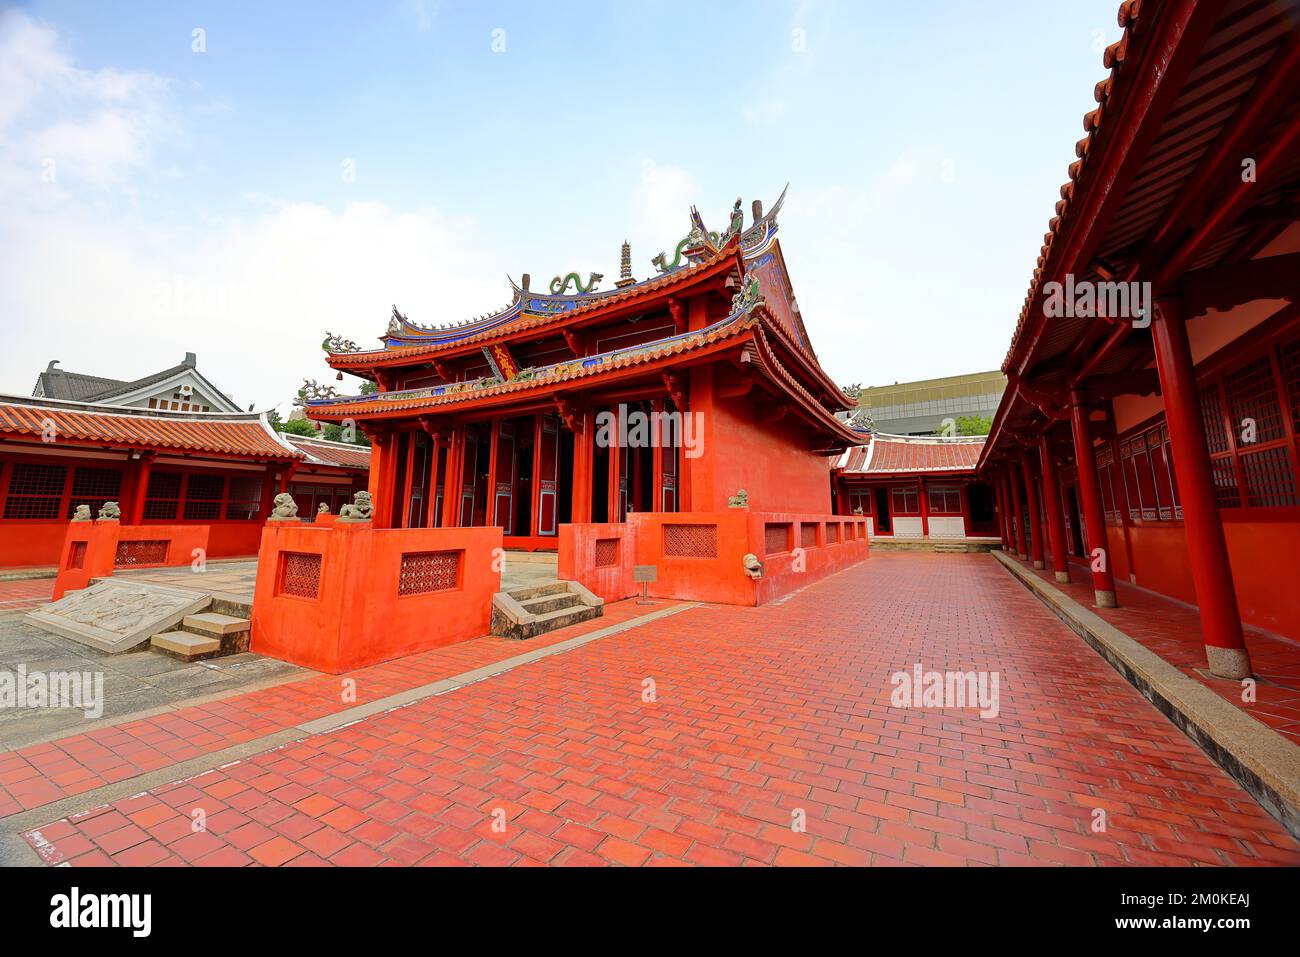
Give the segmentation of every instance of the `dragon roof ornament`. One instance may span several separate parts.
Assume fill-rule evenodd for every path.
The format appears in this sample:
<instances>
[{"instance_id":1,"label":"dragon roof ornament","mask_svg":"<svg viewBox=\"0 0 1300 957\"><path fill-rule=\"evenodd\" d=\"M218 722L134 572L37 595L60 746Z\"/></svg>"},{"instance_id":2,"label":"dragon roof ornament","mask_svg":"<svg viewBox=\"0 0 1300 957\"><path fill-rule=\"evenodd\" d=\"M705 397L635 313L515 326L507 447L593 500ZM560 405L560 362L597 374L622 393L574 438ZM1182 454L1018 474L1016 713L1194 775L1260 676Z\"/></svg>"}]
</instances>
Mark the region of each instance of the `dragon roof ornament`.
<instances>
[{"instance_id":1,"label":"dragon roof ornament","mask_svg":"<svg viewBox=\"0 0 1300 957\"><path fill-rule=\"evenodd\" d=\"M722 233L708 230L696 208L691 208L691 230L676 246L671 260L662 251L651 260L656 272L645 279L608 290L596 290L601 274L590 273L584 285L580 274L571 273L553 278L549 291L531 289L526 273L522 285L507 275L512 298L507 305L479 316L451 323L426 325L413 322L394 306L384 335L379 337L384 348L447 343L487 332L526 315L555 315L634 290L639 286L696 263L717 252L738 232L741 253L748 262L769 251L777 231L777 217L788 193L788 183L771 208L764 214L760 202L753 203L753 221L747 229L743 225L744 215L738 198L729 215L728 228ZM365 352L350 341L327 332L325 347L330 353Z\"/></svg>"}]
</instances>

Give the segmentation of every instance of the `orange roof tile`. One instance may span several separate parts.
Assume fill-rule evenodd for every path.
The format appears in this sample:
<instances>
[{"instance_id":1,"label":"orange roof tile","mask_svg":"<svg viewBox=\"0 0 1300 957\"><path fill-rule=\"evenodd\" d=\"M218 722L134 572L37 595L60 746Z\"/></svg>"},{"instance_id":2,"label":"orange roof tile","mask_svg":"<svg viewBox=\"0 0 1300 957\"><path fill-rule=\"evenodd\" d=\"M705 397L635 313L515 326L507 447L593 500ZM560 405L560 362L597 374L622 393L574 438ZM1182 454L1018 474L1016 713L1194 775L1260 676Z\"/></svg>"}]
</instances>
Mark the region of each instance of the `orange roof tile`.
<instances>
[{"instance_id":1,"label":"orange roof tile","mask_svg":"<svg viewBox=\"0 0 1300 957\"><path fill-rule=\"evenodd\" d=\"M305 455L308 463L369 470L371 458L371 448L367 446L336 442L285 433L280 433L280 437Z\"/></svg>"},{"instance_id":2,"label":"orange roof tile","mask_svg":"<svg viewBox=\"0 0 1300 957\"><path fill-rule=\"evenodd\" d=\"M0 436L42 437L52 433L56 442L93 443L144 449L204 452L255 458L298 459L303 455L277 439L271 431L264 416L258 413L175 413L0 395Z\"/></svg>"},{"instance_id":3,"label":"orange roof tile","mask_svg":"<svg viewBox=\"0 0 1300 957\"><path fill-rule=\"evenodd\" d=\"M866 444L849 450L838 467L845 474L876 474L942 472L965 472L973 474L985 444L985 437L951 439L936 437L908 437L879 434L872 434Z\"/></svg>"}]
</instances>

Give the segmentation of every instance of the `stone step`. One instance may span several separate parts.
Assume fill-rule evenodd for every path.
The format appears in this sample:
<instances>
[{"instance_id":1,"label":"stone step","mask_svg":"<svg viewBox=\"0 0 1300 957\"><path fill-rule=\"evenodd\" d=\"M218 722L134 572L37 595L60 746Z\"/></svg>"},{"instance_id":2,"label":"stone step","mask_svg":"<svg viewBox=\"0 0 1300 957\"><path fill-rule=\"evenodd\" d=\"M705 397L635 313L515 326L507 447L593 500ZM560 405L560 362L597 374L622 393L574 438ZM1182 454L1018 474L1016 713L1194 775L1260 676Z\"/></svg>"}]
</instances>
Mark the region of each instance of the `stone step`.
<instances>
[{"instance_id":1,"label":"stone step","mask_svg":"<svg viewBox=\"0 0 1300 957\"><path fill-rule=\"evenodd\" d=\"M523 639L529 638L598 617L603 616L603 606L589 606L580 604L575 607L564 608L539 614L534 620L525 624L510 623L506 627L504 637Z\"/></svg>"},{"instance_id":2,"label":"stone step","mask_svg":"<svg viewBox=\"0 0 1300 957\"><path fill-rule=\"evenodd\" d=\"M205 612L187 616L182 621L182 628L193 633L218 638L234 633L250 631L252 622L247 618L233 616L215 612Z\"/></svg>"},{"instance_id":3,"label":"stone step","mask_svg":"<svg viewBox=\"0 0 1300 957\"><path fill-rule=\"evenodd\" d=\"M552 581L543 584L518 588L508 592L510 597L521 603L532 599L566 593L568 589L567 583L563 581Z\"/></svg>"},{"instance_id":4,"label":"stone step","mask_svg":"<svg viewBox=\"0 0 1300 957\"><path fill-rule=\"evenodd\" d=\"M222 651L222 643L219 639L184 631L170 631L154 635L151 640L151 648L173 657L186 661L195 661L218 656Z\"/></svg>"},{"instance_id":5,"label":"stone step","mask_svg":"<svg viewBox=\"0 0 1300 957\"><path fill-rule=\"evenodd\" d=\"M525 600L520 602L523 608L528 612L535 615L541 615L548 612L576 606L581 604L581 598L577 595L566 591L564 592Z\"/></svg>"}]
</instances>

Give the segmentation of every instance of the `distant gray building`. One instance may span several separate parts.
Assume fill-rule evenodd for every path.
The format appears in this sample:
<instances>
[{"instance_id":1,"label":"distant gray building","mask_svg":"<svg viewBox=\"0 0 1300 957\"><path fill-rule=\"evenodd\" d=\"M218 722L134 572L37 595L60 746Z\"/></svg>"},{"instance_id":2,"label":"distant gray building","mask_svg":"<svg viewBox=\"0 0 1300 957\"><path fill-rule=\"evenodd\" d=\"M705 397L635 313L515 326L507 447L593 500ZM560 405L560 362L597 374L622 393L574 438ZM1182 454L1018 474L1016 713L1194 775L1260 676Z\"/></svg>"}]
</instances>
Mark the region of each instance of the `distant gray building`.
<instances>
[{"instance_id":1,"label":"distant gray building","mask_svg":"<svg viewBox=\"0 0 1300 957\"><path fill-rule=\"evenodd\" d=\"M232 413L242 411L231 399L197 371L195 353L188 352L182 363L136 380L125 380L72 372L57 368L59 360L51 361L44 372L39 374L32 395L37 398L64 399L83 402L165 410Z\"/></svg>"},{"instance_id":2,"label":"distant gray building","mask_svg":"<svg viewBox=\"0 0 1300 957\"><path fill-rule=\"evenodd\" d=\"M881 386L862 388L858 398L858 412L855 417L860 425L868 417L870 426L877 432L903 436L931 435L942 431L944 419L975 415L991 417L997 408L1007 384L1006 378L999 370Z\"/></svg>"}]
</instances>

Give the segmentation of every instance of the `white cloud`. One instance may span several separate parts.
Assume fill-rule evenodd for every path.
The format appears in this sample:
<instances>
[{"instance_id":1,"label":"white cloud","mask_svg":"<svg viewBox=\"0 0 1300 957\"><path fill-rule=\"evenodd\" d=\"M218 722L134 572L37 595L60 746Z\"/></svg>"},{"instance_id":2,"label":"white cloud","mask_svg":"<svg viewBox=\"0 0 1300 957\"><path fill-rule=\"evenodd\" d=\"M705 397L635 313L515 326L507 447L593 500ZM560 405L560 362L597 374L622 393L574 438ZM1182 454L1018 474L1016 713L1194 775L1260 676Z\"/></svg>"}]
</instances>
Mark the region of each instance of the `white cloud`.
<instances>
[{"instance_id":1,"label":"white cloud","mask_svg":"<svg viewBox=\"0 0 1300 957\"><path fill-rule=\"evenodd\" d=\"M677 241L689 231L689 208L696 201L697 184L689 172L679 166L661 165L651 158L641 160L641 174L633 194L633 212L637 232L643 236L657 237L660 242Z\"/></svg>"},{"instance_id":2,"label":"white cloud","mask_svg":"<svg viewBox=\"0 0 1300 957\"><path fill-rule=\"evenodd\" d=\"M100 185L119 181L128 170L144 165L165 125L163 106L168 87L166 80L151 73L114 70L84 70L76 67L61 47L56 31L15 9L0 12L0 188L37 184L52 173L57 181L69 179ZM56 113L61 119L51 124L46 118Z\"/></svg>"},{"instance_id":3,"label":"white cloud","mask_svg":"<svg viewBox=\"0 0 1300 957\"><path fill-rule=\"evenodd\" d=\"M249 190L235 214L202 226L160 226L136 214L129 172L149 166L163 147L177 145L180 127L167 108L165 80L152 74L79 69L62 50L54 31L13 10L0 15L0 310L4 347L0 352L0 391L29 393L37 373L52 358L74 371L131 379L174 364L188 351L198 352L201 371L243 404L264 407L287 404L304 378L329 376L319 345L327 328L371 348L384 330L393 300L414 322L455 322L509 298L495 254L475 246L476 224L450 220L436 210L395 211L379 203L354 202L341 209L286 201ZM40 182L45 157L56 160L57 183Z\"/></svg>"}]
</instances>

